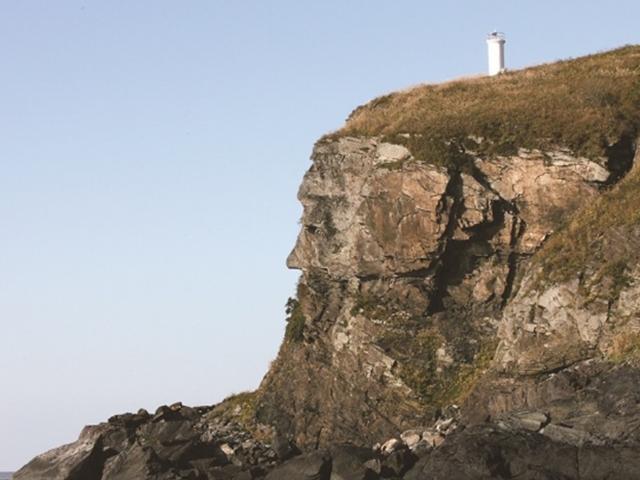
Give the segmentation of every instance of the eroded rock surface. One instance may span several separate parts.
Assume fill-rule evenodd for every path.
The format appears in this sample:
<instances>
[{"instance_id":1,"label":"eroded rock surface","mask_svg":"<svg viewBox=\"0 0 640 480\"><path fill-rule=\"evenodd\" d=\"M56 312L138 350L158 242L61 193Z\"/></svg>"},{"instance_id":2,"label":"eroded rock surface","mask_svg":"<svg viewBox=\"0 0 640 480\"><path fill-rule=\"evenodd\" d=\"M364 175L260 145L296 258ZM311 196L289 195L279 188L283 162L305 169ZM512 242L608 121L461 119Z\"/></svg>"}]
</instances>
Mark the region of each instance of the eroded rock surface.
<instances>
[{"instance_id":1,"label":"eroded rock surface","mask_svg":"<svg viewBox=\"0 0 640 480\"><path fill-rule=\"evenodd\" d=\"M41 454L13 475L14 480L129 480L152 479L163 480L186 479L248 479L261 477L277 463L277 455L270 443L257 440L254 435L230 417L221 414L213 407L190 408L180 404L160 407L153 416L143 410L135 414L116 415L104 423L85 428L76 442Z\"/></svg>"},{"instance_id":2,"label":"eroded rock surface","mask_svg":"<svg viewBox=\"0 0 640 480\"><path fill-rule=\"evenodd\" d=\"M522 150L512 157L475 157L469 171L453 171L416 161L405 147L373 138L342 138L318 142L313 154L313 164L306 174L298 196L304 207L300 236L287 264L303 271L297 298L304 318L303 341L285 343L274 366L262 384L259 417L291 435L300 446L320 446L332 441L355 441L367 443L431 420L438 409L461 400L490 364L497 344L504 309L526 308L509 304L529 259L566 216L599 195L599 189L610 178L605 159L600 163L572 156L566 149L548 152ZM599 319L590 317L588 322L581 322L581 335L592 336Z\"/></svg>"}]
</instances>

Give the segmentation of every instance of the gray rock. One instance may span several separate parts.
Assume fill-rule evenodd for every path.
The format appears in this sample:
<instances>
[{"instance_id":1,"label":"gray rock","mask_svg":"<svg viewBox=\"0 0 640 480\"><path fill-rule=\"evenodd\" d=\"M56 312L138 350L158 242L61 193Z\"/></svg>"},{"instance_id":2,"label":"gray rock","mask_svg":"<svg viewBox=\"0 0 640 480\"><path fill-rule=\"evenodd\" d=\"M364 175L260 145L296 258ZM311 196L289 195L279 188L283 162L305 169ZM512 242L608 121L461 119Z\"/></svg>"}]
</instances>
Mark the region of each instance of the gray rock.
<instances>
[{"instance_id":1,"label":"gray rock","mask_svg":"<svg viewBox=\"0 0 640 480\"><path fill-rule=\"evenodd\" d=\"M414 430L408 430L402 433L400 437L403 442L409 449L413 450L422 439L422 434L420 430L412 429Z\"/></svg>"},{"instance_id":2,"label":"gray rock","mask_svg":"<svg viewBox=\"0 0 640 480\"><path fill-rule=\"evenodd\" d=\"M416 463L417 458L407 447L396 450L385 458L382 462L382 476L389 478L400 477L412 467Z\"/></svg>"},{"instance_id":3,"label":"gray rock","mask_svg":"<svg viewBox=\"0 0 640 480\"><path fill-rule=\"evenodd\" d=\"M611 446L597 446L586 443L581 447L553 440L543 435L527 431L501 430L492 425L484 425L469 428L451 435L443 445L418 461L414 467L405 475L404 480L481 480L492 479L545 480L549 479L558 480L600 480L604 478L618 479L637 478L640 471L640 449L622 448Z\"/></svg>"},{"instance_id":4,"label":"gray rock","mask_svg":"<svg viewBox=\"0 0 640 480\"><path fill-rule=\"evenodd\" d=\"M371 449L352 446L353 445L339 445L331 449L332 464L330 480L370 480L377 477L380 472L380 463Z\"/></svg>"},{"instance_id":5,"label":"gray rock","mask_svg":"<svg viewBox=\"0 0 640 480\"><path fill-rule=\"evenodd\" d=\"M549 424L541 431L542 434L554 441L565 443L577 446L582 446L585 442L590 440L590 435L586 432L579 430L559 425Z\"/></svg>"},{"instance_id":6,"label":"gray rock","mask_svg":"<svg viewBox=\"0 0 640 480\"><path fill-rule=\"evenodd\" d=\"M374 473L374 478L381 473L382 467L382 466L381 462L379 458L372 458L374 459L367 460L364 464L365 468L370 471Z\"/></svg>"},{"instance_id":7,"label":"gray rock","mask_svg":"<svg viewBox=\"0 0 640 480\"><path fill-rule=\"evenodd\" d=\"M232 422L203 417L210 409L206 407L192 408L174 403L171 407L161 406L153 417L143 411L133 414L114 415L105 423L84 428L76 442L50 451L37 457L14 475L19 480L172 480L191 478L206 479L239 479L248 476L250 469L260 475L273 466L275 454L269 447L250 437L249 433ZM223 444L225 452L218 446Z\"/></svg>"},{"instance_id":8,"label":"gray rock","mask_svg":"<svg viewBox=\"0 0 640 480\"><path fill-rule=\"evenodd\" d=\"M548 423L549 419L547 415L541 412L514 412L516 413L511 413L505 416L503 420L508 426L518 429L524 429L529 431L536 432L540 430Z\"/></svg>"},{"instance_id":9,"label":"gray rock","mask_svg":"<svg viewBox=\"0 0 640 480\"><path fill-rule=\"evenodd\" d=\"M396 438L391 438L382 444L380 450L383 455L388 455L399 449L403 447L403 442Z\"/></svg>"},{"instance_id":10,"label":"gray rock","mask_svg":"<svg viewBox=\"0 0 640 480\"><path fill-rule=\"evenodd\" d=\"M299 452L291 440L277 431L272 438L272 448L275 453L280 461L284 461L299 453Z\"/></svg>"},{"instance_id":11,"label":"gray rock","mask_svg":"<svg viewBox=\"0 0 640 480\"><path fill-rule=\"evenodd\" d=\"M16 480L62 480L80 478L84 476L89 479L91 475L97 475L108 456L102 449L100 438L108 426L85 428L78 441L49 451L40 455L16 472L12 478Z\"/></svg>"},{"instance_id":12,"label":"gray rock","mask_svg":"<svg viewBox=\"0 0 640 480\"><path fill-rule=\"evenodd\" d=\"M266 480L330 480L331 470L331 456L326 452L315 451L300 455L289 460L274 469L266 476Z\"/></svg>"}]
</instances>

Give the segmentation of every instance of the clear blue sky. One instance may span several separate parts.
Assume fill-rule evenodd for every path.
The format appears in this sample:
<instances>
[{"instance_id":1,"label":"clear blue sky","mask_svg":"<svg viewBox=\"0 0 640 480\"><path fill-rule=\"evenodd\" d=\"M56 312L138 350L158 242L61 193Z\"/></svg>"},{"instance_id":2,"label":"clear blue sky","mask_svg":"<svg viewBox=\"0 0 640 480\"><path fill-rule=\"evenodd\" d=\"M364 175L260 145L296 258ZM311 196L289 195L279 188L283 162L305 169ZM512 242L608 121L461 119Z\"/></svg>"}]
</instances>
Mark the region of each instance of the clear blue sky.
<instances>
[{"instance_id":1,"label":"clear blue sky","mask_svg":"<svg viewBox=\"0 0 640 480\"><path fill-rule=\"evenodd\" d=\"M210 405L232 392L255 388L276 353L284 328L283 304L293 292L298 272L288 272L283 263L296 238L300 209L295 196L315 138L340 126L352 108L379 94L411 85L486 71L484 35L494 28L507 32L507 67L515 68L638 42L639 1L374 1L182 1L0 0L0 470L13 470L41 451L75 439L83 425L104 420L111 414L178 401Z\"/></svg>"}]
</instances>

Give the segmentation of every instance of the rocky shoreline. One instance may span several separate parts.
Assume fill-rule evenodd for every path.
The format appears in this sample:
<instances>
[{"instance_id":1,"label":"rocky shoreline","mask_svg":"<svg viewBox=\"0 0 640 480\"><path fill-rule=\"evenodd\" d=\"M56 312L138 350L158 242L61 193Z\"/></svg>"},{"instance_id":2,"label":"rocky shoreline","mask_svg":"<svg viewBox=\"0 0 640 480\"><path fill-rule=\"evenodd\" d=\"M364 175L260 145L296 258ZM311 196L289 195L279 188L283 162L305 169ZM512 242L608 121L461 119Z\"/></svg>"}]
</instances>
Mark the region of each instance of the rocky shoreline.
<instances>
[{"instance_id":1,"label":"rocky shoreline","mask_svg":"<svg viewBox=\"0 0 640 480\"><path fill-rule=\"evenodd\" d=\"M13 480L67 479L72 480L125 480L144 479L167 480L284 480L377 480L381 479L434 480L495 478L599 480L605 478L633 478L640 469L640 447L602 441L584 431L554 422L547 413L536 411L512 412L494 420L469 427L461 426L458 406L453 406L431 426L411 429L372 447L336 444L303 453L290 441L276 434L267 441L258 439L233 419L212 415L215 407L189 407L178 404L159 407L153 415L143 410L111 417L106 423L85 428L76 442L45 453L15 473Z\"/></svg>"}]
</instances>

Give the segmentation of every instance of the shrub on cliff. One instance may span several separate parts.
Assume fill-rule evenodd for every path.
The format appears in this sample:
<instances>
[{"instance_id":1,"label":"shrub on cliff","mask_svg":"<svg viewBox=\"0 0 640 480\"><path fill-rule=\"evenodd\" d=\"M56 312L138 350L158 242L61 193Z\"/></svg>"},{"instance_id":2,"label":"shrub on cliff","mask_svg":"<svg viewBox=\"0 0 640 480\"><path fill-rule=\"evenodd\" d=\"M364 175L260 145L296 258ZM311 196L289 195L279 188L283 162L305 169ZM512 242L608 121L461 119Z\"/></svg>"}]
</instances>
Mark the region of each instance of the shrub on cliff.
<instances>
[{"instance_id":1,"label":"shrub on cliff","mask_svg":"<svg viewBox=\"0 0 640 480\"><path fill-rule=\"evenodd\" d=\"M285 340L291 342L299 342L303 340L304 327L306 320L298 300L290 297L287 301L285 307L285 312L287 316L286 320L287 324L285 332Z\"/></svg>"}]
</instances>

